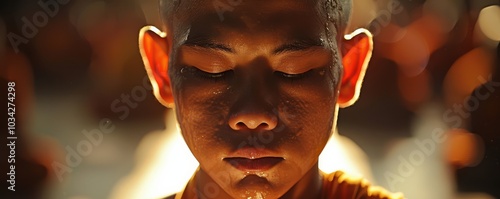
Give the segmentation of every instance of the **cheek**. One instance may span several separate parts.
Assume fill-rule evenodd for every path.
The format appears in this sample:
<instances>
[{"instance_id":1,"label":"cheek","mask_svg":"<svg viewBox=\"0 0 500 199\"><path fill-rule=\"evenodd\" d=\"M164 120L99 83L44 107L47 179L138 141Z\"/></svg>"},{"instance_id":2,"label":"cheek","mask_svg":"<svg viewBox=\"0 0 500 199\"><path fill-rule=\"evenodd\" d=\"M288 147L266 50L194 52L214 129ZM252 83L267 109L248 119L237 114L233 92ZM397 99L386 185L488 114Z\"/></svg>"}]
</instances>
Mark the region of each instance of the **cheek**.
<instances>
[{"instance_id":1,"label":"cheek","mask_svg":"<svg viewBox=\"0 0 500 199\"><path fill-rule=\"evenodd\" d=\"M282 100L283 114L286 121L302 126L311 128L320 127L327 125L331 125L335 112L337 93L337 85L333 73L329 70L320 70L313 75L307 83L289 84L282 84L281 89L283 92Z\"/></svg>"},{"instance_id":2,"label":"cheek","mask_svg":"<svg viewBox=\"0 0 500 199\"><path fill-rule=\"evenodd\" d=\"M228 87L224 85L197 81L196 80L188 81L179 81L177 85L174 88L174 96L176 103L176 112L181 131L188 145L195 154L198 150L203 151L203 148L213 148L219 145L213 143L218 139L215 139L216 132L220 132L226 126L225 122L228 111L227 99L218 94Z\"/></svg>"},{"instance_id":3,"label":"cheek","mask_svg":"<svg viewBox=\"0 0 500 199\"><path fill-rule=\"evenodd\" d=\"M297 157L305 158L306 157L311 159L303 162L310 162L317 157L328 140L332 132L334 119L336 112L336 88L332 78L328 77L326 73L320 71L317 75L312 78L316 80L309 83L304 83L299 86L290 84L284 84L281 86L283 91L282 104L280 110L280 119L290 128L291 132L295 132L293 138L288 141L290 143L288 147L291 151Z\"/></svg>"}]
</instances>

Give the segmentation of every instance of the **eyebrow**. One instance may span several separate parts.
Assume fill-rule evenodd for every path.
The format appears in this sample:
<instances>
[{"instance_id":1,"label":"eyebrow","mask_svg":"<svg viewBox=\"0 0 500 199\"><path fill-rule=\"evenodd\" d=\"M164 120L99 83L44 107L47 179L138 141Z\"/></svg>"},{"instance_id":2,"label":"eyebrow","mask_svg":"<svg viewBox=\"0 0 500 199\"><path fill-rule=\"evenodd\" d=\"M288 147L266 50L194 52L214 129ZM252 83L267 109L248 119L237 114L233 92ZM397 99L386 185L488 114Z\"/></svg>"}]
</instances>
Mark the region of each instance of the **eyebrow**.
<instances>
[{"instance_id":1,"label":"eyebrow","mask_svg":"<svg viewBox=\"0 0 500 199\"><path fill-rule=\"evenodd\" d=\"M226 45L214 42L214 41L208 38L188 38L183 45L188 46L205 48L210 49L218 50L231 53L235 53L235 51L233 49Z\"/></svg>"},{"instance_id":2,"label":"eyebrow","mask_svg":"<svg viewBox=\"0 0 500 199\"><path fill-rule=\"evenodd\" d=\"M323 47L324 45L322 41L318 39L319 40L311 39L303 39L301 40L295 40L284 44L276 48L273 52L274 55L289 52L305 51L313 47ZM218 50L231 53L235 53L235 51L230 47L226 45L218 43L208 38L188 38L183 45L187 46L196 47Z\"/></svg>"},{"instance_id":3,"label":"eyebrow","mask_svg":"<svg viewBox=\"0 0 500 199\"><path fill-rule=\"evenodd\" d=\"M296 40L282 45L277 48L273 51L273 54L279 54L287 52L291 52L304 51L309 49L313 47L323 47L324 45L322 41L318 39L319 40L311 39L305 39L301 40Z\"/></svg>"}]
</instances>

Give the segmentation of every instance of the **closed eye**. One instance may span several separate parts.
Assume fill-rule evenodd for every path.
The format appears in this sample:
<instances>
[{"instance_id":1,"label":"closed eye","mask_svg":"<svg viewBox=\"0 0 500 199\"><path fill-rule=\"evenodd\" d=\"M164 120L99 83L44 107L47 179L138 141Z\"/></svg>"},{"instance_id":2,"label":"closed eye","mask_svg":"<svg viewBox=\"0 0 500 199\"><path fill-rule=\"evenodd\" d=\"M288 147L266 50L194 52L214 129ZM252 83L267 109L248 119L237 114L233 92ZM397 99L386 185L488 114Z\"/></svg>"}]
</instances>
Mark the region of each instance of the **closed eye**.
<instances>
[{"instance_id":1,"label":"closed eye","mask_svg":"<svg viewBox=\"0 0 500 199\"><path fill-rule=\"evenodd\" d=\"M288 79L300 79L305 77L313 70L308 70L310 71L307 71L303 73L293 74L287 73L280 71L275 71L275 74L279 76L280 77L282 77Z\"/></svg>"},{"instance_id":2,"label":"closed eye","mask_svg":"<svg viewBox=\"0 0 500 199\"><path fill-rule=\"evenodd\" d=\"M226 71L218 73L211 73L203 71L200 70L201 75L209 78L220 78L224 76L228 71Z\"/></svg>"},{"instance_id":3,"label":"closed eye","mask_svg":"<svg viewBox=\"0 0 500 199\"><path fill-rule=\"evenodd\" d=\"M191 73L189 74L194 75L202 78L215 80L219 80L228 76L232 74L233 70L229 70L217 73L212 73L204 71L196 67L192 66L186 66L188 67L184 67L182 71L185 73L186 72Z\"/></svg>"}]
</instances>

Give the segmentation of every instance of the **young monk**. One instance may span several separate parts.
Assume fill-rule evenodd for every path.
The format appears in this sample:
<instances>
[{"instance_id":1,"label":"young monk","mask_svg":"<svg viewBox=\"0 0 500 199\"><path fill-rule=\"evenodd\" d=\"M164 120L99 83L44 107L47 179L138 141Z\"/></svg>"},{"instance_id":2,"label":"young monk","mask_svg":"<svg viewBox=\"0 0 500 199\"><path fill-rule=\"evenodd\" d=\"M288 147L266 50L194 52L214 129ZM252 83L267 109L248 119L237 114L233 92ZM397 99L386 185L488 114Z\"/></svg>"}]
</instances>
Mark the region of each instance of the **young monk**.
<instances>
[{"instance_id":1,"label":"young monk","mask_svg":"<svg viewBox=\"0 0 500 199\"><path fill-rule=\"evenodd\" d=\"M327 174L318 170L318 157L335 128L338 107L346 107L354 103L357 98L372 48L371 34L366 31L358 31L345 37L344 32L349 19L351 4L350 0L255 0L165 0L160 3L165 33L149 26L142 29L139 40L142 56L157 98L166 107L174 108L183 137L200 166L182 192L169 197L178 199L233 198L257 199L262 198L303 198L308 199L331 198L403 198L370 186L366 181L351 179L341 171Z\"/></svg>"}]
</instances>

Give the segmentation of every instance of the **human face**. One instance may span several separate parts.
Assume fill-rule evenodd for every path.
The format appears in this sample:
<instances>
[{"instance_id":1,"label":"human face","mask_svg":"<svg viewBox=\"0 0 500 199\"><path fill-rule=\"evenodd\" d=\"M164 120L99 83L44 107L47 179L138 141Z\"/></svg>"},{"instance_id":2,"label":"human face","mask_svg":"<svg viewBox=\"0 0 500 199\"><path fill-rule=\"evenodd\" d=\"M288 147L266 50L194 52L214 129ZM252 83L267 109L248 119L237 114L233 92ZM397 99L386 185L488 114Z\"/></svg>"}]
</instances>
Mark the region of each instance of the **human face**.
<instances>
[{"instance_id":1,"label":"human face","mask_svg":"<svg viewBox=\"0 0 500 199\"><path fill-rule=\"evenodd\" d=\"M335 38L336 32L332 24L325 27L325 21L321 9L321 3L313 1L295 1L268 0L264 1L244 1L223 13L222 21L212 1L195 2L182 1L168 34L173 34L169 66L169 73L177 116L184 139L199 163L201 170L223 190L212 190L212 192L223 191L233 198L245 198L252 197L277 198L283 195L312 170L317 170L318 157L331 134L337 109L336 103L341 65L336 43L326 37Z\"/></svg>"}]
</instances>

